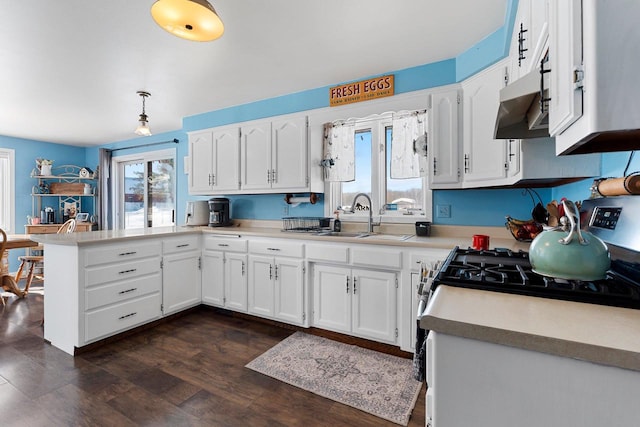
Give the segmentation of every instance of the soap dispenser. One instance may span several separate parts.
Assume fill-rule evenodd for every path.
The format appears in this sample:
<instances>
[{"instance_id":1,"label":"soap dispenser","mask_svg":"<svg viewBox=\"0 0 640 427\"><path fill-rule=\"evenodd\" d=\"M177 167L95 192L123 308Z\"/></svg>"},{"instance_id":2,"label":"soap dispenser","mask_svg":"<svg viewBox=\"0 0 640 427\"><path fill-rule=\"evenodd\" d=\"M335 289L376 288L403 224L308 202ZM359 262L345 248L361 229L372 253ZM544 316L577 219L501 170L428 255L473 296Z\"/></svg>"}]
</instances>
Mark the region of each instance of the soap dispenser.
<instances>
[{"instance_id":1,"label":"soap dispenser","mask_svg":"<svg viewBox=\"0 0 640 427\"><path fill-rule=\"evenodd\" d=\"M341 230L341 222L339 219L339 211L337 210L333 212L336 216L335 221L334 219L333 231L336 232L340 232Z\"/></svg>"}]
</instances>

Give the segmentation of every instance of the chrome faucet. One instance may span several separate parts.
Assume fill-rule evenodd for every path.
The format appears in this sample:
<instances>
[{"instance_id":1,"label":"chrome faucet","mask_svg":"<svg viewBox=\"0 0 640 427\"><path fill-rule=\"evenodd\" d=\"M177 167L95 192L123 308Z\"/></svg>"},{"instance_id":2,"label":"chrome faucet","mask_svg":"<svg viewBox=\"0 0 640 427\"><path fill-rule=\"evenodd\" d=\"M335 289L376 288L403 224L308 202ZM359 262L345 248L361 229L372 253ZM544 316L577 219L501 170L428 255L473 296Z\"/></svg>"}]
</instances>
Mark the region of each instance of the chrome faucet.
<instances>
[{"instance_id":1,"label":"chrome faucet","mask_svg":"<svg viewBox=\"0 0 640 427\"><path fill-rule=\"evenodd\" d=\"M357 193L352 202L350 212L353 213L355 212L355 208L356 200L360 197L362 196L366 198L369 203L368 231L369 233L373 233L374 232L373 227L375 226L379 226L381 222L374 223L372 217L372 210L373 212L371 198L365 193Z\"/></svg>"}]
</instances>

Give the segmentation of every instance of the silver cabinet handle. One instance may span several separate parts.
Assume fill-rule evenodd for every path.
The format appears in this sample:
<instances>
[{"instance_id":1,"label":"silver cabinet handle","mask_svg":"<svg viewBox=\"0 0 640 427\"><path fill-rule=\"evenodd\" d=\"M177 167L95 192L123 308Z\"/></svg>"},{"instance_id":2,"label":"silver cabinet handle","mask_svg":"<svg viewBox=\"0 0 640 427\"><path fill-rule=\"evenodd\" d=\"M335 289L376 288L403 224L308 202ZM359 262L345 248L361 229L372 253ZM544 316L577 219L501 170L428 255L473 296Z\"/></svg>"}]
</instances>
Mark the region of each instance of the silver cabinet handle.
<instances>
[{"instance_id":1,"label":"silver cabinet handle","mask_svg":"<svg viewBox=\"0 0 640 427\"><path fill-rule=\"evenodd\" d=\"M181 248L190 246L190 244L179 244L181 245L177 245L176 248Z\"/></svg>"},{"instance_id":2,"label":"silver cabinet handle","mask_svg":"<svg viewBox=\"0 0 640 427\"><path fill-rule=\"evenodd\" d=\"M134 272L138 269L130 269L128 270L120 271L119 274L125 274Z\"/></svg>"},{"instance_id":3,"label":"silver cabinet handle","mask_svg":"<svg viewBox=\"0 0 640 427\"><path fill-rule=\"evenodd\" d=\"M227 247L230 245L226 244L219 243L218 246L221 247Z\"/></svg>"},{"instance_id":4,"label":"silver cabinet handle","mask_svg":"<svg viewBox=\"0 0 640 427\"><path fill-rule=\"evenodd\" d=\"M346 280L346 292L348 295L349 291L349 278L347 275Z\"/></svg>"},{"instance_id":5,"label":"silver cabinet handle","mask_svg":"<svg viewBox=\"0 0 640 427\"><path fill-rule=\"evenodd\" d=\"M137 312L134 312L127 314L119 317L118 319L121 320L134 316L138 313Z\"/></svg>"},{"instance_id":6,"label":"silver cabinet handle","mask_svg":"<svg viewBox=\"0 0 640 427\"><path fill-rule=\"evenodd\" d=\"M136 251L131 251L133 252L126 252L120 253L117 255L121 256L124 256L133 255L137 253Z\"/></svg>"},{"instance_id":7,"label":"silver cabinet handle","mask_svg":"<svg viewBox=\"0 0 640 427\"><path fill-rule=\"evenodd\" d=\"M270 280L274 279L273 278L273 265L270 264L269 277Z\"/></svg>"},{"instance_id":8,"label":"silver cabinet handle","mask_svg":"<svg viewBox=\"0 0 640 427\"><path fill-rule=\"evenodd\" d=\"M271 174L269 170L265 171L267 172L267 183L271 183Z\"/></svg>"},{"instance_id":9,"label":"silver cabinet handle","mask_svg":"<svg viewBox=\"0 0 640 427\"><path fill-rule=\"evenodd\" d=\"M282 249L276 248L267 248L268 251L279 251Z\"/></svg>"},{"instance_id":10,"label":"silver cabinet handle","mask_svg":"<svg viewBox=\"0 0 640 427\"><path fill-rule=\"evenodd\" d=\"M274 279L277 280L278 280L278 265L275 265L275 272Z\"/></svg>"},{"instance_id":11,"label":"silver cabinet handle","mask_svg":"<svg viewBox=\"0 0 640 427\"><path fill-rule=\"evenodd\" d=\"M241 266L241 275L244 276L245 274L245 263L246 262L242 261Z\"/></svg>"},{"instance_id":12,"label":"silver cabinet handle","mask_svg":"<svg viewBox=\"0 0 640 427\"><path fill-rule=\"evenodd\" d=\"M138 289L136 288L133 288L129 289L118 292L118 294L124 294L136 291Z\"/></svg>"},{"instance_id":13,"label":"silver cabinet handle","mask_svg":"<svg viewBox=\"0 0 640 427\"><path fill-rule=\"evenodd\" d=\"M353 294L356 294L356 291L357 279L355 276L353 279Z\"/></svg>"}]
</instances>

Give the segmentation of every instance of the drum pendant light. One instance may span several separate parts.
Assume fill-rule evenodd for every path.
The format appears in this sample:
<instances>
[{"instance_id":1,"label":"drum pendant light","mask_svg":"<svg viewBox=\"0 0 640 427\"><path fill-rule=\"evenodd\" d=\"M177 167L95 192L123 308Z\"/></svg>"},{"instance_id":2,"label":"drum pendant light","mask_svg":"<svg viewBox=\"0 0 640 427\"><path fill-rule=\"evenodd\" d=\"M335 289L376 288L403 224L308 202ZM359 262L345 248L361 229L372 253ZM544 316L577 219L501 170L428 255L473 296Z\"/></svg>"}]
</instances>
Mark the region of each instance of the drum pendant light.
<instances>
[{"instance_id":1,"label":"drum pendant light","mask_svg":"<svg viewBox=\"0 0 640 427\"><path fill-rule=\"evenodd\" d=\"M153 18L158 25L167 31L177 36L188 40L197 41L211 41L221 37L224 31L224 25L211 4L206 0L158 0L151 6L151 13Z\"/></svg>"},{"instance_id":2,"label":"drum pendant light","mask_svg":"<svg viewBox=\"0 0 640 427\"><path fill-rule=\"evenodd\" d=\"M137 94L142 97L142 112L139 117L139 124L134 133L141 136L150 136L151 132L148 123L148 118L145 112L145 98L151 96L150 93L143 91L137 91Z\"/></svg>"}]
</instances>

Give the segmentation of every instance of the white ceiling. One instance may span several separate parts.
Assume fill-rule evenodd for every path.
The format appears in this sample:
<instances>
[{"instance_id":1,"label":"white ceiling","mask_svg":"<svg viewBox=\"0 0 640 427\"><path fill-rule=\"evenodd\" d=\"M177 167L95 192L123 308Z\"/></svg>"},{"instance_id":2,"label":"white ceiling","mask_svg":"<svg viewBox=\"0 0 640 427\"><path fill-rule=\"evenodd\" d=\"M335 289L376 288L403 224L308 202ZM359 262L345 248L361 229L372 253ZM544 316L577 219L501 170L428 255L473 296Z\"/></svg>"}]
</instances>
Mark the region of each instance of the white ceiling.
<instances>
[{"instance_id":1,"label":"white ceiling","mask_svg":"<svg viewBox=\"0 0 640 427\"><path fill-rule=\"evenodd\" d=\"M154 0L0 0L0 135L10 136L80 146L98 145L133 138L142 101L135 91L146 90L152 94L145 105L152 131L156 134L181 129L183 117L314 88L322 87L455 57L504 24L507 0L234 0L210 0L225 24L225 32L221 39L206 43L190 42L171 35L157 26L149 14Z\"/></svg>"}]
</instances>

